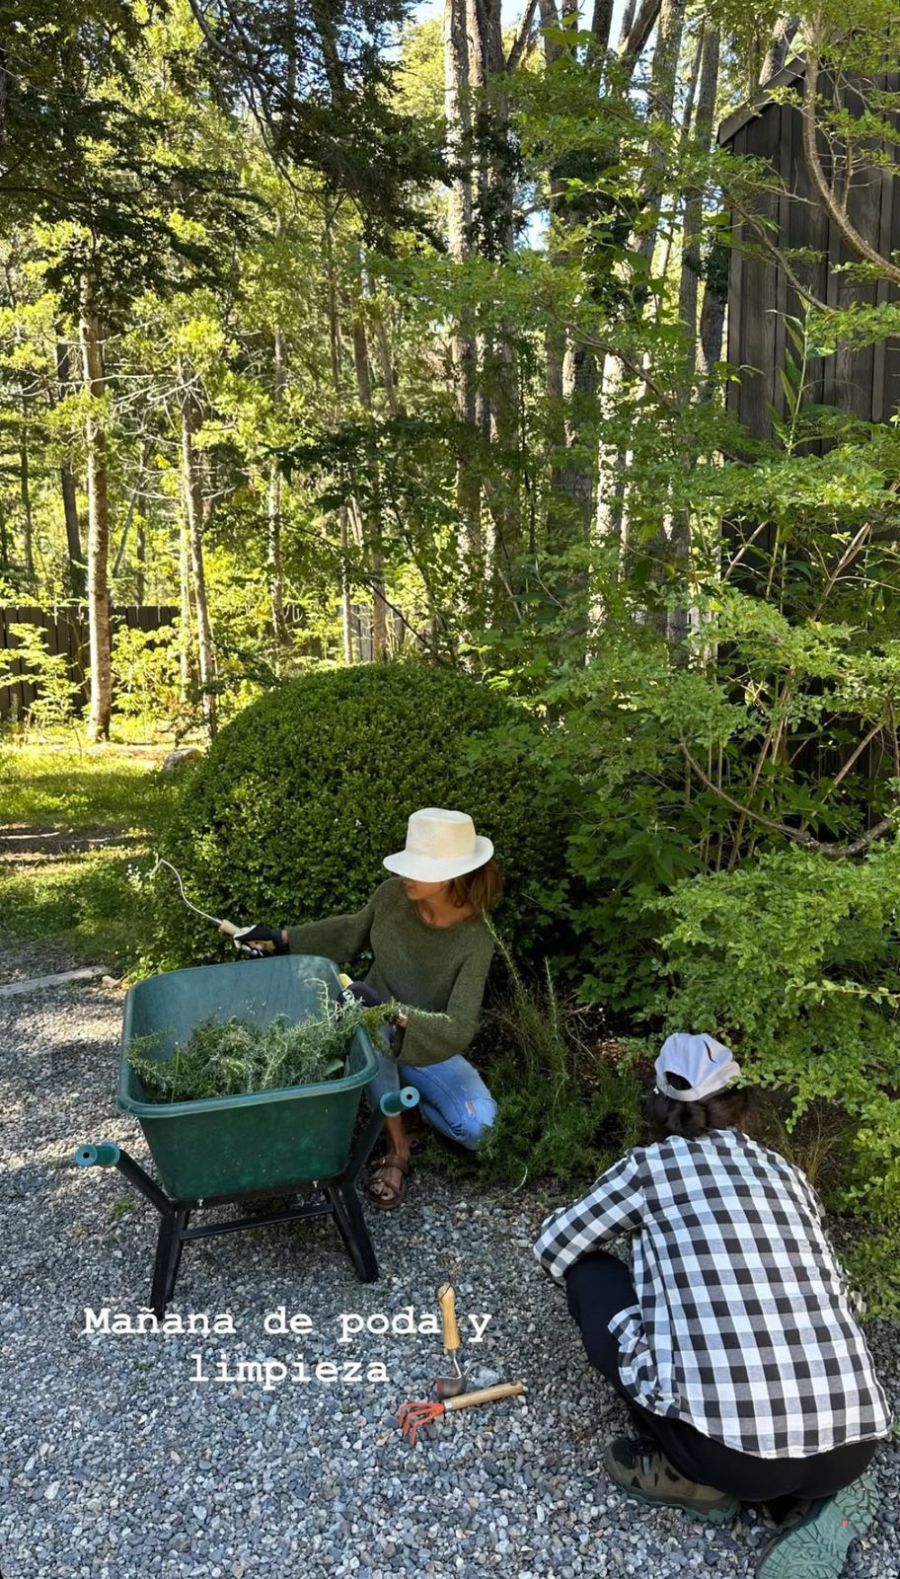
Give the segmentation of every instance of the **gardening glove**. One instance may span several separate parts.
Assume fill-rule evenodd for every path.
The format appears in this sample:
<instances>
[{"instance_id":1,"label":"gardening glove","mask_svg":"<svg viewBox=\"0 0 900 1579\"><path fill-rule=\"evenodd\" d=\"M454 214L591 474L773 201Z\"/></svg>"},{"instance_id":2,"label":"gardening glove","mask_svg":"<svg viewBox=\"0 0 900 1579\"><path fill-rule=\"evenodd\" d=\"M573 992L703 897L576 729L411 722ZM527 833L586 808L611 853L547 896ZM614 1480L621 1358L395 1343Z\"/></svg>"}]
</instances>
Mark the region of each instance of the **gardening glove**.
<instances>
[{"instance_id":1,"label":"gardening glove","mask_svg":"<svg viewBox=\"0 0 900 1579\"><path fill-rule=\"evenodd\" d=\"M356 1001L367 1007L374 1007L387 1001L365 982L354 980L342 973L339 979L343 990L344 1004ZM379 1040L383 1039L384 1050L389 1051L395 1039L397 1029L406 1027L406 1017L401 1013L391 1015L385 1023L381 1025L375 1035Z\"/></svg>"},{"instance_id":2,"label":"gardening glove","mask_svg":"<svg viewBox=\"0 0 900 1579\"><path fill-rule=\"evenodd\" d=\"M275 928L262 924L245 928L233 934L235 947L252 958L261 958L274 955L281 955L289 953L289 946L283 935L284 928Z\"/></svg>"},{"instance_id":3,"label":"gardening glove","mask_svg":"<svg viewBox=\"0 0 900 1579\"><path fill-rule=\"evenodd\" d=\"M348 980L342 976L342 985L346 979L348 989L358 1001L367 1007L374 1007L387 1001L365 982L352 980ZM389 1029L389 1034L392 1038L395 1027L405 1028L407 1021L406 1015L398 1009L397 1013L391 1015L386 1023Z\"/></svg>"},{"instance_id":4,"label":"gardening glove","mask_svg":"<svg viewBox=\"0 0 900 1579\"><path fill-rule=\"evenodd\" d=\"M372 988L363 981L352 980L348 983L349 989L355 999L367 1007L374 1007L384 1002L383 998Z\"/></svg>"}]
</instances>

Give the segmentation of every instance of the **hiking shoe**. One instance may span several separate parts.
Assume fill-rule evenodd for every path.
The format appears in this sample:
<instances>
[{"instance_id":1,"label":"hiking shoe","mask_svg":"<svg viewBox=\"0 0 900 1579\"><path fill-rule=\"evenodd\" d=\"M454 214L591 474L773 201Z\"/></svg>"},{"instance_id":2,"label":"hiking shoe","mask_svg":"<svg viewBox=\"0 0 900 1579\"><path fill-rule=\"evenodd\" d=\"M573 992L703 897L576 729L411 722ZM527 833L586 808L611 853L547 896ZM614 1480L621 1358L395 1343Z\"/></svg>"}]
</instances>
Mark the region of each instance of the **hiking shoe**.
<instances>
[{"instance_id":1,"label":"hiking shoe","mask_svg":"<svg viewBox=\"0 0 900 1579\"><path fill-rule=\"evenodd\" d=\"M786 1532L775 1537L762 1552L755 1571L757 1579L837 1579L842 1571L848 1549L852 1541L865 1533L877 1515L880 1499L875 1478L868 1473L833 1496L814 1503L809 1512Z\"/></svg>"},{"instance_id":2,"label":"hiking shoe","mask_svg":"<svg viewBox=\"0 0 900 1579\"><path fill-rule=\"evenodd\" d=\"M604 1456L604 1465L611 1480L626 1493L651 1505L678 1507L694 1517L711 1522L723 1522L734 1516L740 1506L737 1499L714 1488L684 1479L672 1466L658 1447L649 1438L617 1438L608 1448Z\"/></svg>"}]
</instances>

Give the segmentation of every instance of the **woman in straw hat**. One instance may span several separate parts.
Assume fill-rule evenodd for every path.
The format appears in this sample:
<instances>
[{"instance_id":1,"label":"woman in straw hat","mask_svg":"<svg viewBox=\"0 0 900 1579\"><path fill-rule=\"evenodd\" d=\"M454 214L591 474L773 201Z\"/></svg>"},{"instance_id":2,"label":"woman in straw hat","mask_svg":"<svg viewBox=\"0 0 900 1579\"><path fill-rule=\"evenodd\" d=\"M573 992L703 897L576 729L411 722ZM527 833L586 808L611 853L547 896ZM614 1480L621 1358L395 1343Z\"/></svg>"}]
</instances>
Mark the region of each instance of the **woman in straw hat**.
<instances>
[{"instance_id":1,"label":"woman in straw hat","mask_svg":"<svg viewBox=\"0 0 900 1579\"><path fill-rule=\"evenodd\" d=\"M477 1071L464 1056L476 1033L494 942L483 917L501 897L502 879L490 840L477 834L471 816L455 810L424 808L409 816L405 848L384 858L383 864L393 875L379 886L362 911L282 929L257 926L240 935L243 948L323 955L345 965L369 951L373 961L363 981L351 984L357 995L369 1003L394 1000L403 1006L392 1035L392 1058L379 1053L379 1071L367 1090L373 1102L402 1083L415 1086L420 1095L419 1112L434 1128L466 1148L475 1148L495 1117L496 1105ZM410 1166L410 1136L404 1117L385 1119L389 1148L370 1178L367 1193L371 1205L380 1210L395 1210L404 1199Z\"/></svg>"},{"instance_id":2,"label":"woman in straw hat","mask_svg":"<svg viewBox=\"0 0 900 1579\"><path fill-rule=\"evenodd\" d=\"M585 1198L547 1218L534 1248L543 1268L566 1289L569 1310L580 1330L588 1358L629 1406L635 1435L617 1439L606 1449L605 1468L614 1485L646 1503L680 1507L697 1517L718 1521L733 1517L742 1501L766 1504L782 1531L761 1554L754 1572L762 1579L838 1579L850 1541L866 1531L878 1508L877 1488L867 1469L892 1420L841 1270L824 1230L819 1203L803 1172L746 1133L752 1093L733 1086L741 1073L729 1050L709 1036L679 1033L668 1038L659 1055L649 1114L660 1138L653 1144L634 1149L602 1175ZM632 1239L632 1270L604 1248L623 1233Z\"/></svg>"}]
</instances>

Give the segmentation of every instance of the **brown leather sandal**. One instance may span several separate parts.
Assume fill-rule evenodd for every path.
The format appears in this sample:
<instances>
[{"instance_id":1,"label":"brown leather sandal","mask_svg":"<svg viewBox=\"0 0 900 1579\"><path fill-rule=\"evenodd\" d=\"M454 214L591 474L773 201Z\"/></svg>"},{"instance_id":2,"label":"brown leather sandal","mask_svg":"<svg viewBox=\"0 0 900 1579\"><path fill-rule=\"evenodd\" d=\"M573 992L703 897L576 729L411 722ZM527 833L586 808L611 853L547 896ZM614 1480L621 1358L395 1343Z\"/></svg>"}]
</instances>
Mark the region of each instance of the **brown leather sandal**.
<instances>
[{"instance_id":1,"label":"brown leather sandal","mask_svg":"<svg viewBox=\"0 0 900 1579\"><path fill-rule=\"evenodd\" d=\"M366 1189L366 1198L373 1208L380 1211L391 1211L396 1209L402 1204L406 1194L407 1178L410 1168L409 1161L395 1152L388 1152L379 1162L370 1177ZM399 1184L391 1184L383 1175L393 1170L400 1174Z\"/></svg>"}]
</instances>

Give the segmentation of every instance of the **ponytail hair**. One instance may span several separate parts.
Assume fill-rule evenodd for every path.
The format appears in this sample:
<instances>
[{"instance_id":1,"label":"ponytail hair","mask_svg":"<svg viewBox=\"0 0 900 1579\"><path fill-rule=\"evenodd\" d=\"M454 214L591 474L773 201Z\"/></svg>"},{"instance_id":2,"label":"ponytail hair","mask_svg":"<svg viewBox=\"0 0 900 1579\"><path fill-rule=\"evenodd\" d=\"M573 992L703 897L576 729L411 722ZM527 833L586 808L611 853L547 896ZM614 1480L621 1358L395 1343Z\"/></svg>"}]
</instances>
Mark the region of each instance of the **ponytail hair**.
<instances>
[{"instance_id":1,"label":"ponytail hair","mask_svg":"<svg viewBox=\"0 0 900 1579\"><path fill-rule=\"evenodd\" d=\"M492 857L488 862L472 871L449 881L450 901L456 908L472 910L475 915L482 916L492 909L500 900L503 889L502 871L496 859Z\"/></svg>"},{"instance_id":2,"label":"ponytail hair","mask_svg":"<svg viewBox=\"0 0 900 1579\"><path fill-rule=\"evenodd\" d=\"M718 1092L701 1101L680 1101L655 1091L650 1096L647 1103L647 1116L658 1140L677 1135L686 1139L700 1138L711 1130L733 1128L753 1133L756 1104L755 1092L748 1088L733 1088ZM669 1074L667 1078L670 1085L688 1089L687 1082L677 1075Z\"/></svg>"}]
</instances>

